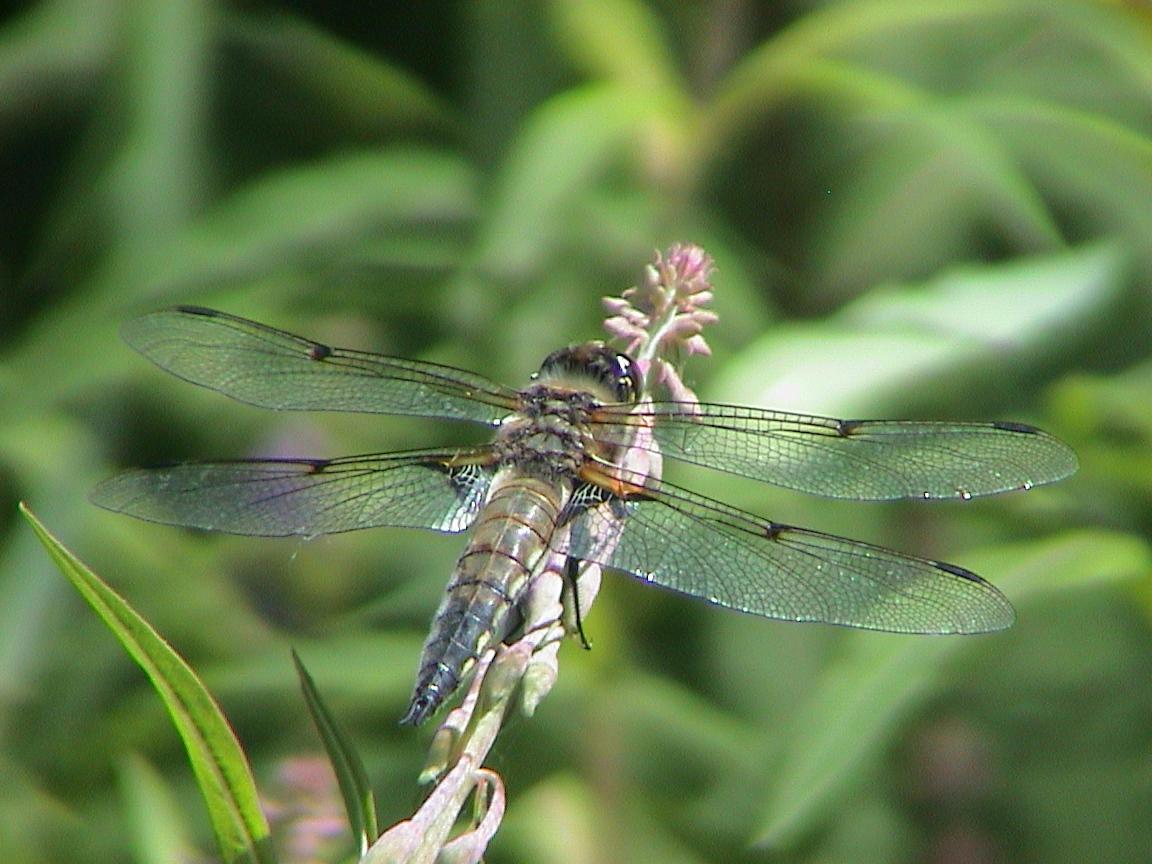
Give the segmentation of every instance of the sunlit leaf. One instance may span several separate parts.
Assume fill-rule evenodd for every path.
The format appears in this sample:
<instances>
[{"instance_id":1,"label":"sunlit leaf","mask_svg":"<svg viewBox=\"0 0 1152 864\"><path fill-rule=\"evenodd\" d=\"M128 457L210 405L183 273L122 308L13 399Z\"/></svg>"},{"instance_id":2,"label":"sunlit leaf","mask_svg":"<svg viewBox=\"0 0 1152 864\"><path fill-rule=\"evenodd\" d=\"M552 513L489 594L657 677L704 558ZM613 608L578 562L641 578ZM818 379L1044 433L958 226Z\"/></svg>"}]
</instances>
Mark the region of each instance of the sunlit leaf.
<instances>
[{"instance_id":1,"label":"sunlit leaf","mask_svg":"<svg viewBox=\"0 0 1152 864\"><path fill-rule=\"evenodd\" d=\"M874 415L877 405L918 394L940 393L943 385L967 379L979 383L987 393L995 392L997 377L1010 382L1027 362L1043 362L1047 345L1082 334L1116 302L1123 270L1122 257L1115 247L1095 247L994 267L968 268L944 274L924 286L896 286L871 292L818 323L800 321L774 328L746 350L738 362L729 365L716 390L724 400L838 416Z\"/></svg>"},{"instance_id":2,"label":"sunlit leaf","mask_svg":"<svg viewBox=\"0 0 1152 864\"><path fill-rule=\"evenodd\" d=\"M227 862L275 862L269 841L269 829L261 808L246 757L220 709L193 672L165 641L116 593L54 538L26 506L20 505L23 514L59 568L147 674L165 704L185 746L208 810L220 849Z\"/></svg>"}]
</instances>

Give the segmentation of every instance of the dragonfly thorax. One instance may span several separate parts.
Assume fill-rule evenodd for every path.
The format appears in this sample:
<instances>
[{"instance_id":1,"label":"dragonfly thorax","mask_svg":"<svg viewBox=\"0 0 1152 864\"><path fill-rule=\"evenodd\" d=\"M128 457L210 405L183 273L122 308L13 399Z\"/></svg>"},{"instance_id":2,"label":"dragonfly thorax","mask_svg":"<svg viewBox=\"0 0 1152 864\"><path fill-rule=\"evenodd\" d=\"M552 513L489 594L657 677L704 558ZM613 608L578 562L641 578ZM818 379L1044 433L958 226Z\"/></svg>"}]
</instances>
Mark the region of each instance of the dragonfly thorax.
<instances>
[{"instance_id":1,"label":"dragonfly thorax","mask_svg":"<svg viewBox=\"0 0 1152 864\"><path fill-rule=\"evenodd\" d=\"M537 383L521 392L521 410L502 421L494 445L500 464L517 466L534 475L551 477L574 476L585 459L589 449L595 447L589 424L592 413L600 404L589 392L558 389L543 383Z\"/></svg>"}]
</instances>

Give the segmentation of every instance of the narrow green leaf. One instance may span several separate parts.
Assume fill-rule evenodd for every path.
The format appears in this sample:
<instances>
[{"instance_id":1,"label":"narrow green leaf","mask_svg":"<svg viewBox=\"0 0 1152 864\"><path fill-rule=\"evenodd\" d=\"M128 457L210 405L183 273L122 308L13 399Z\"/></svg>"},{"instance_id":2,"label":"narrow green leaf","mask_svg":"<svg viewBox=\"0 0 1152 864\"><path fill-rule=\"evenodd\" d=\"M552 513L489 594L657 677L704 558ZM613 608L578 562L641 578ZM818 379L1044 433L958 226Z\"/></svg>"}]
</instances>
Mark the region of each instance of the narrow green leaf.
<instances>
[{"instance_id":1,"label":"narrow green leaf","mask_svg":"<svg viewBox=\"0 0 1152 864\"><path fill-rule=\"evenodd\" d=\"M293 650L292 655L307 706L327 752L337 778L359 856L363 857L379 834L376 816L375 800L362 761L347 737L323 702L313 680L304 666L297 652Z\"/></svg>"},{"instance_id":2,"label":"narrow green leaf","mask_svg":"<svg viewBox=\"0 0 1152 864\"><path fill-rule=\"evenodd\" d=\"M189 666L119 595L56 540L23 502L20 509L60 570L92 607L152 681L185 744L192 767L209 810L209 814L224 861L258 864L273 864L275 858L270 843L269 828L261 810L256 790L245 755L220 709Z\"/></svg>"}]
</instances>

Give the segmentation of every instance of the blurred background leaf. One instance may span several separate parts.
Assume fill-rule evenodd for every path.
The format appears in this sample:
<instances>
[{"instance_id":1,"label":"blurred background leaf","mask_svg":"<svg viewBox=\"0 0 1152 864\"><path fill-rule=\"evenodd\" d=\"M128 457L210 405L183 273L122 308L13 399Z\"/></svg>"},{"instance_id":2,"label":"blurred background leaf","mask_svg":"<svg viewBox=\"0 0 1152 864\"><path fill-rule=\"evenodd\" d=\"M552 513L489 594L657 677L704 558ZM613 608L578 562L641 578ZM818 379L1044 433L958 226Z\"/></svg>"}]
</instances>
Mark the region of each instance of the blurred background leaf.
<instances>
[{"instance_id":1,"label":"blurred background leaf","mask_svg":"<svg viewBox=\"0 0 1152 864\"><path fill-rule=\"evenodd\" d=\"M395 726L459 542L401 530L296 542L210 537L122 520L89 507L86 491L117 468L187 458L284 452L325 456L444 443L458 432L406 420L262 413L167 379L118 342L117 327L129 315L175 302L208 304L342 345L453 363L517 384L557 345L599 335L600 297L634 284L653 250L681 240L702 244L718 261L714 357L686 370L703 397L829 414L1012 419L1040 424L1076 447L1082 471L1054 488L962 505L856 505L815 500L722 477L692 475L697 488L768 516L958 562L998 582L1019 605L1015 629L988 639L918 640L754 621L611 579L586 623L594 651L565 647L560 682L533 720L513 727L496 757L509 786L509 822L491 850L491 861L1134 861L1151 849L1152 588L1147 542L1152 510L1152 16L1144 4L1094 0L967 0L672 4L661 0L520 0L387 4L262 0L27 0L0 19L0 611L0 859L35 862L154 860L173 848L212 847L186 765L148 688L77 601L14 513L21 497L172 641L220 698L264 783L319 748L296 690L288 646L297 646L368 767L385 825L411 812L425 737ZM144 798L153 798L164 833L146 837Z\"/></svg>"}]
</instances>

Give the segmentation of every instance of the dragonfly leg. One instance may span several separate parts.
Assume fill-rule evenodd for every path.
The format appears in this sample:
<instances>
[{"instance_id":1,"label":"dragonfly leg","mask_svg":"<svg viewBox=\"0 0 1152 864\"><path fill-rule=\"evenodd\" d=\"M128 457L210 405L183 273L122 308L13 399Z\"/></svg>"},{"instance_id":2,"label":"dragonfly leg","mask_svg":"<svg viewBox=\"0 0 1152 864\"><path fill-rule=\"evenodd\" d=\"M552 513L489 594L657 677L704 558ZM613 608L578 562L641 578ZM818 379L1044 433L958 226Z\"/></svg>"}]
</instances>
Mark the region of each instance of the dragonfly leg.
<instances>
[{"instance_id":1,"label":"dragonfly leg","mask_svg":"<svg viewBox=\"0 0 1152 864\"><path fill-rule=\"evenodd\" d=\"M576 629L582 645L585 650L591 650L591 646L584 631L578 586L579 571L581 560L570 556L567 560L565 566L565 579L568 584L571 593Z\"/></svg>"}]
</instances>

